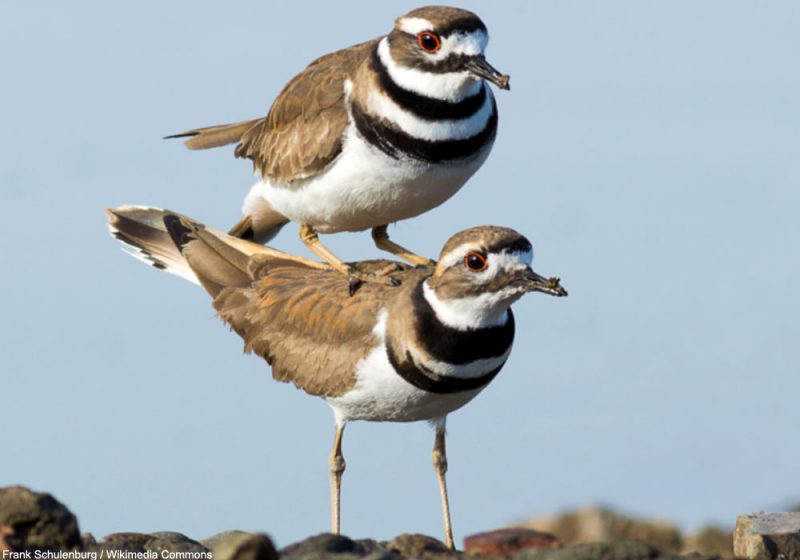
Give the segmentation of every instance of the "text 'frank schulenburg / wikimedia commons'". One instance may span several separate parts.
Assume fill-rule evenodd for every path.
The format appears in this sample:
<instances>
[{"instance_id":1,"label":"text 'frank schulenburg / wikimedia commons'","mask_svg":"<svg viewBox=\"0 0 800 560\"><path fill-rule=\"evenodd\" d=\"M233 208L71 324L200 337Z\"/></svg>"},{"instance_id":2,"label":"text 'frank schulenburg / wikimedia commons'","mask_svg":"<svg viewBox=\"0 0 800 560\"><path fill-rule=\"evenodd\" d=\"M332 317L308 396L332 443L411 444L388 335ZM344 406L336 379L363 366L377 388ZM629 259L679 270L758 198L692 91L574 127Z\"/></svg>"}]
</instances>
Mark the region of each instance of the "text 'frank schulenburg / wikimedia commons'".
<instances>
[{"instance_id":1,"label":"text 'frank schulenburg / wikimedia commons'","mask_svg":"<svg viewBox=\"0 0 800 560\"><path fill-rule=\"evenodd\" d=\"M155 551L136 552L120 550L104 550L95 551L69 551L31 550L18 552L6 550L2 550L2 560L213 560L213 555L210 551L182 552L176 552L165 550L159 552Z\"/></svg>"}]
</instances>

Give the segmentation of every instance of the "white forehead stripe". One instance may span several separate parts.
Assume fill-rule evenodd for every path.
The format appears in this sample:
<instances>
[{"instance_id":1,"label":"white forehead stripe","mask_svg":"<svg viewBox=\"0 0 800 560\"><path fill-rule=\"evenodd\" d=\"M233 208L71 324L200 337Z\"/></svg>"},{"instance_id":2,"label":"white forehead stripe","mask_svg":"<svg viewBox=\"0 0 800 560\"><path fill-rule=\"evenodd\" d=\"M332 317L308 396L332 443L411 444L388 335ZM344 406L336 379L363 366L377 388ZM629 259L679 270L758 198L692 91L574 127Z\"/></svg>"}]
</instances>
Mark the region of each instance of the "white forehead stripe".
<instances>
[{"instance_id":1,"label":"white forehead stripe","mask_svg":"<svg viewBox=\"0 0 800 560\"><path fill-rule=\"evenodd\" d=\"M401 31L415 35L424 31L428 31L433 30L433 23L426 19L417 17L403 17L398 22L398 27Z\"/></svg>"},{"instance_id":2,"label":"white forehead stripe","mask_svg":"<svg viewBox=\"0 0 800 560\"><path fill-rule=\"evenodd\" d=\"M500 268L510 269L522 266L531 266L533 258L533 254L532 249L527 251L519 251L511 252L505 251L488 255L489 266L487 272L491 270L496 270ZM448 252L442 259L440 264L445 268L461 263L467 253L471 251L482 251L481 247L472 243L465 243Z\"/></svg>"}]
</instances>

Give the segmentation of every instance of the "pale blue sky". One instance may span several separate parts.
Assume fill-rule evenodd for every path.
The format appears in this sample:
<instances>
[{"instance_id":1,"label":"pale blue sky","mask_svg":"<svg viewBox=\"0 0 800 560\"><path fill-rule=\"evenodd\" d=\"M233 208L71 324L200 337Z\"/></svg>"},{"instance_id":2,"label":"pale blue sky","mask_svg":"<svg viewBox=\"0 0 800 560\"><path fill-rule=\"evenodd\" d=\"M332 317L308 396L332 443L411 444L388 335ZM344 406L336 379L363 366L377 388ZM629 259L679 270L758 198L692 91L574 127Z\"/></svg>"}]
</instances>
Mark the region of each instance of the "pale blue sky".
<instances>
[{"instance_id":1,"label":"pale blue sky","mask_svg":"<svg viewBox=\"0 0 800 560\"><path fill-rule=\"evenodd\" d=\"M512 91L497 93L501 125L493 154L462 192L441 208L390 229L394 240L434 256L451 233L484 222L515 227L533 240L539 273L561 276L571 295L566 301L533 295L515 305L519 334L509 364L485 392L449 419L449 479L456 538L530 516L594 502L610 503L632 513L672 518L689 528L708 520L732 524L737 514L800 500L798 295L800 224L800 3L789 0L462 2L483 17L491 32L488 60L512 77ZM242 354L240 340L216 320L204 291L126 258L105 231L102 207L131 203L169 207L225 229L238 219L241 200L253 180L248 162L234 160L229 149L194 154L160 137L186 129L263 115L284 82L316 56L389 31L394 18L419 4L406 2L47 2L6 0L0 4L0 118L0 216L4 306L0 331L0 425L4 426L0 484L20 483L52 492L77 512L82 528L91 532L178 530L199 538L230 528L268 531L280 545L329 528L327 459L333 430L327 405L271 378L265 362ZM352 424L344 439L343 531L354 537L388 538L403 531L443 535L427 425ZM324 238L338 252L349 259L377 256L366 233ZM281 249L302 251L291 225L274 242Z\"/></svg>"}]
</instances>

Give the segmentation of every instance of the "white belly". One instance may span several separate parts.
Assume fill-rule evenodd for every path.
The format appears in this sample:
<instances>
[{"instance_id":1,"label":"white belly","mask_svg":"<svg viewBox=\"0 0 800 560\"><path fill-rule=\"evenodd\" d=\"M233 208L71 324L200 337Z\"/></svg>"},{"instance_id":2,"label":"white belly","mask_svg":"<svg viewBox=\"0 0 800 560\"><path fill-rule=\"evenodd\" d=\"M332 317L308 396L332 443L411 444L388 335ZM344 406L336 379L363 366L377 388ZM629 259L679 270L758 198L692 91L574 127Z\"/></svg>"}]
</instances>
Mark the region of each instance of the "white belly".
<instances>
[{"instance_id":1,"label":"white belly","mask_svg":"<svg viewBox=\"0 0 800 560\"><path fill-rule=\"evenodd\" d=\"M341 155L321 174L286 185L274 185L267 180L255 184L247 198L258 196L267 200L272 207L292 221L313 226L318 232L359 231L413 217L438 206L455 194L483 163L491 150L491 144L486 145L473 159L447 164L431 164L408 158L394 159L363 140L351 124L347 130Z\"/></svg>"},{"instance_id":2,"label":"white belly","mask_svg":"<svg viewBox=\"0 0 800 560\"><path fill-rule=\"evenodd\" d=\"M346 421L355 420L407 422L440 418L461 407L474 398L483 388L455 393L440 394L424 391L410 384L395 372L388 360L385 347L381 345L359 364L358 382L352 390L343 396L325 399L333 409L338 420Z\"/></svg>"},{"instance_id":3,"label":"white belly","mask_svg":"<svg viewBox=\"0 0 800 560\"><path fill-rule=\"evenodd\" d=\"M385 421L407 422L440 418L461 407L474 398L485 386L473 390L450 393L433 393L419 389L402 378L394 369L389 361L385 344L387 313L385 309L381 312L374 330L378 345L356 365L357 381L355 387L340 397L325 398L329 405L333 408L337 420L346 422L352 420ZM464 373L467 377L477 375L467 367L460 371L449 371L444 373L457 375ZM506 355L499 359L501 364L505 361Z\"/></svg>"}]
</instances>

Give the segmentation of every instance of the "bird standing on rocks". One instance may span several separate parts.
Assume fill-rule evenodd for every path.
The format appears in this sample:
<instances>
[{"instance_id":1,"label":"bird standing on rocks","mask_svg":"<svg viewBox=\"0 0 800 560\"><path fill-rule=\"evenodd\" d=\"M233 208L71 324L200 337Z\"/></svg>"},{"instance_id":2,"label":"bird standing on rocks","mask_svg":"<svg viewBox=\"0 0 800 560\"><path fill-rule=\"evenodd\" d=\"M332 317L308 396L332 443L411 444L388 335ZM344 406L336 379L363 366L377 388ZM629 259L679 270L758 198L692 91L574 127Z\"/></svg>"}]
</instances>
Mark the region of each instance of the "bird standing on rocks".
<instances>
[{"instance_id":1,"label":"bird standing on rocks","mask_svg":"<svg viewBox=\"0 0 800 560\"><path fill-rule=\"evenodd\" d=\"M371 229L375 245L413 264L429 264L429 260L415 254L388 239L387 225L425 212L443 203L459 190L486 160L495 139L498 117L494 96L485 81L509 90L509 79L490 65L483 54L488 42L488 30L477 14L457 8L432 6L416 9L397 19L390 34L318 58L289 82L279 94L266 117L232 124L190 130L167 138L190 137L186 144L190 149L205 149L238 142L235 155L251 159L261 178L245 198L242 217L229 234L266 244L289 220L301 224L300 237L311 250L354 281L375 280L392 284L392 278L358 270L344 263L320 242L317 234Z\"/></svg>"},{"instance_id":2,"label":"bird standing on rocks","mask_svg":"<svg viewBox=\"0 0 800 560\"><path fill-rule=\"evenodd\" d=\"M401 287L393 288L377 283L367 283L351 298L346 278L330 267L224 234L177 214L164 210L127 206L107 211L111 233L147 263L200 284L211 296L219 316L245 340L245 349L266 358L277 381L290 382L308 393L322 398L333 408L335 423L334 445L329 461L333 533L340 531L340 485L345 466L341 440L346 423L355 420L406 422L428 420L435 428L433 459L441 495L447 546L454 547L446 485L445 421L448 414L469 402L494 379L510 355L515 329L511 305L528 292L537 291L556 296L568 295L556 278L545 279L531 270L532 252L530 241L512 229L492 226L475 227L456 234L445 243L437 265L411 268L397 263ZM385 268L391 262L383 260L352 263L353 270L369 274Z\"/></svg>"}]
</instances>

